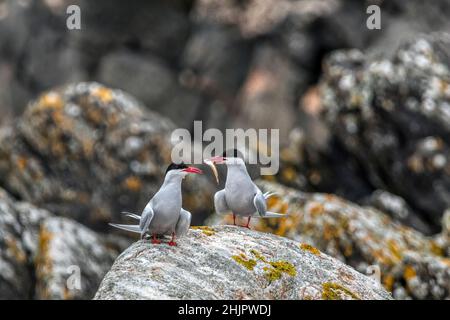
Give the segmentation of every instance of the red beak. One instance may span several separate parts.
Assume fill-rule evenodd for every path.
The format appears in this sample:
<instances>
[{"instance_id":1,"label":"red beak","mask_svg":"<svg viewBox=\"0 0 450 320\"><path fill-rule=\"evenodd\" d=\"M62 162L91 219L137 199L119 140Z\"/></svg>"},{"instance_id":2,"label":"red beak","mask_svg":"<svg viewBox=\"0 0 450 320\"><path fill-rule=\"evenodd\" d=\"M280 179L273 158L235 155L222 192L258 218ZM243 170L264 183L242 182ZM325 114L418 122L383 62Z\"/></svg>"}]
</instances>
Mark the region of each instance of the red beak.
<instances>
[{"instance_id":1,"label":"red beak","mask_svg":"<svg viewBox=\"0 0 450 320\"><path fill-rule=\"evenodd\" d=\"M202 170L199 169L195 167L189 167L185 169L183 169L183 172L193 173L197 174L201 174L203 173Z\"/></svg>"},{"instance_id":2,"label":"red beak","mask_svg":"<svg viewBox=\"0 0 450 320\"><path fill-rule=\"evenodd\" d=\"M207 159L215 164L220 164L225 163L223 162L227 159L221 156L216 156L214 157L213 157L209 159Z\"/></svg>"}]
</instances>

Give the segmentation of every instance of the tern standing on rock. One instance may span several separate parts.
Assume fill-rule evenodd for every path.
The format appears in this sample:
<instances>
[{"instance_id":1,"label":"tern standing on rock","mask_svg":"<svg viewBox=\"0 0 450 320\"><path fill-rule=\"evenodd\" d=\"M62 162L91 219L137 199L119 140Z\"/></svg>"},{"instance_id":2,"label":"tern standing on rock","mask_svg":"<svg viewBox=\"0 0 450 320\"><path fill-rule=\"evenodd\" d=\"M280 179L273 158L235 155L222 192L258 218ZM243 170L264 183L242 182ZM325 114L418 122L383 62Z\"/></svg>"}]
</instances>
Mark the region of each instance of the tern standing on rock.
<instances>
[{"instance_id":1,"label":"tern standing on rock","mask_svg":"<svg viewBox=\"0 0 450 320\"><path fill-rule=\"evenodd\" d=\"M141 222L136 225L114 224L110 223L111 226L124 230L141 234L141 239L143 239L147 233L153 236L152 243L157 244L162 243L157 238L158 235L171 235L173 239L168 243L171 247L176 245L175 238L185 235L190 227L191 213L182 208L182 197L181 184L186 175L190 173L201 174L201 170L194 167L189 167L184 164L176 164L172 163L166 170L164 182L159 190L148 203L144 209L141 216L131 213L123 212L129 217L139 220Z\"/></svg>"},{"instance_id":2,"label":"tern standing on rock","mask_svg":"<svg viewBox=\"0 0 450 320\"><path fill-rule=\"evenodd\" d=\"M225 188L217 192L214 197L214 203L216 212L220 214L225 214L231 212L233 215L233 222L236 226L236 216L248 217L247 223L244 227L249 228L250 221L252 217L268 218L281 217L286 217L283 214L267 211L266 200L274 194L269 192L263 194L259 188L254 183L248 173L243 159L238 157L238 152L236 149L231 152L224 152L223 156L214 157L204 161L212 168L218 182L217 170L215 168L215 164L227 164L227 174Z\"/></svg>"}]
</instances>

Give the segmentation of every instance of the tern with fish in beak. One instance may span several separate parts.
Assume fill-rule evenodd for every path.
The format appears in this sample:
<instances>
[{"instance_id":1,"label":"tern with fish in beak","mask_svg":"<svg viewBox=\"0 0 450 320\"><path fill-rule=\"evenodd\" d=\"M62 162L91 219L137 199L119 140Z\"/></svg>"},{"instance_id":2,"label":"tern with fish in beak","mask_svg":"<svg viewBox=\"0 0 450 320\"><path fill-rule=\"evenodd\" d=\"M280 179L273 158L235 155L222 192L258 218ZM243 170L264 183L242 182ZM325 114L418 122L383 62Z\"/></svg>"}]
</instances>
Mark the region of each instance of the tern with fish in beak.
<instances>
[{"instance_id":1,"label":"tern with fish in beak","mask_svg":"<svg viewBox=\"0 0 450 320\"><path fill-rule=\"evenodd\" d=\"M233 215L233 222L236 226L236 216L248 217L247 223L244 227L249 228L250 221L252 217L267 218L273 218L284 217L287 215L267 211L266 200L275 194L268 192L263 194L261 190L255 185L248 173L243 159L239 157L238 150L234 149L234 151L226 152L221 156L217 156L203 161L211 167L218 182L218 176L215 164L226 164L227 168L227 172L225 188L217 192L214 197L214 201L215 209L218 214L226 214L231 212Z\"/></svg>"},{"instance_id":2,"label":"tern with fish in beak","mask_svg":"<svg viewBox=\"0 0 450 320\"><path fill-rule=\"evenodd\" d=\"M190 173L201 174L201 170L194 167L189 167L182 163L178 164L172 163L166 171L164 182L159 190L148 203L144 209L141 216L133 213L123 212L129 217L139 220L139 224L134 225L118 224L114 224L110 223L111 226L131 232L140 233L142 240L148 232L152 236L152 244L158 244L161 242L156 237L160 235L171 235L173 239L168 243L171 247L176 245L175 238L185 235L190 227L191 217L191 213L182 208L182 197L181 184L186 175Z\"/></svg>"}]
</instances>

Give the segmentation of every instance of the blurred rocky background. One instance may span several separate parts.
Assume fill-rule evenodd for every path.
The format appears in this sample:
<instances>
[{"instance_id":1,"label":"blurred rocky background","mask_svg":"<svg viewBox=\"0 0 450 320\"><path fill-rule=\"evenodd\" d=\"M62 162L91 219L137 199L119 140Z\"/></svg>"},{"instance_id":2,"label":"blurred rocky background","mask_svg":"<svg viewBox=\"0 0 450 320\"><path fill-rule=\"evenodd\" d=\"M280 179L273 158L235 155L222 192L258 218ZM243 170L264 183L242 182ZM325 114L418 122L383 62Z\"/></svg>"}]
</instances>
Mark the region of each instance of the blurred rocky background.
<instances>
[{"instance_id":1,"label":"blurred rocky background","mask_svg":"<svg viewBox=\"0 0 450 320\"><path fill-rule=\"evenodd\" d=\"M263 177L284 195L279 210L294 210L298 219L281 226L271 222L255 228L309 243L364 273L367 265L379 264L383 286L396 298L439 299L450 297L449 223L450 193L450 37L450 0L437 0L430 3L418 0L365 1L357 0L187 0L153 1L139 0L0 0L0 299L91 299L116 256L134 240L109 229L106 222L121 219L120 210L140 211L161 182L171 151L170 133L178 126L192 130L194 120L201 120L204 128L280 128L281 168L275 177ZM213 213L212 196L217 188L210 174L185 183L185 207L193 213L193 225L200 225ZM76 3L81 9L81 30L66 29L66 7ZM373 3L381 7L381 30L368 30L366 8ZM73 265L81 267L81 289L69 290L66 281Z\"/></svg>"}]
</instances>

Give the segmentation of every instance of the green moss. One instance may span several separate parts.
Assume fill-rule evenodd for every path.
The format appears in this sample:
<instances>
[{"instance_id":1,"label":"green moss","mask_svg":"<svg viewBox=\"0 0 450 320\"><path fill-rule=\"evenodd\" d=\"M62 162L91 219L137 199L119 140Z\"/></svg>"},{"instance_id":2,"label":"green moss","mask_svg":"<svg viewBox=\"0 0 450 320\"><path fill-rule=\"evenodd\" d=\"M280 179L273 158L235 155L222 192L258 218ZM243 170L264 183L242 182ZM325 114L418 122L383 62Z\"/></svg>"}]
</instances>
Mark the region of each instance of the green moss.
<instances>
[{"instance_id":1,"label":"green moss","mask_svg":"<svg viewBox=\"0 0 450 320\"><path fill-rule=\"evenodd\" d=\"M322 284L323 291L322 294L322 299L327 300L343 300L341 295L345 295L350 297L355 300L360 300L360 298L354 293L347 288L339 284L330 282L327 282Z\"/></svg>"},{"instance_id":2,"label":"green moss","mask_svg":"<svg viewBox=\"0 0 450 320\"><path fill-rule=\"evenodd\" d=\"M238 263L242 265L247 268L247 269L252 271L258 262L253 259L249 259L243 254L239 254L241 255L235 255L231 257Z\"/></svg>"}]
</instances>

